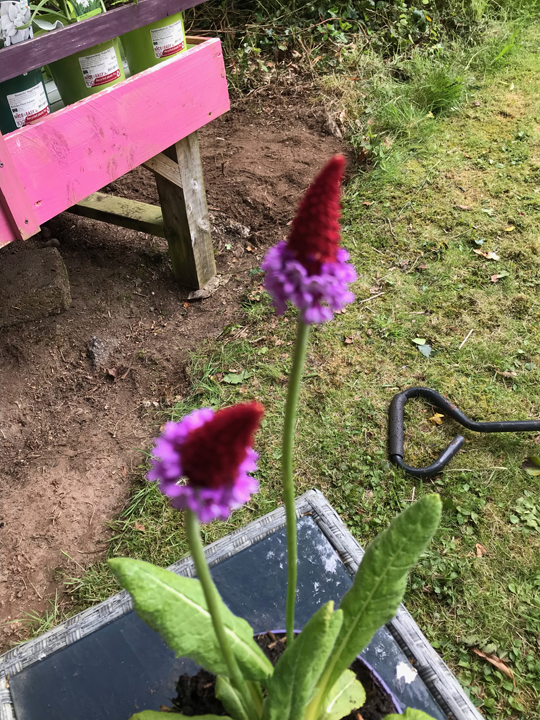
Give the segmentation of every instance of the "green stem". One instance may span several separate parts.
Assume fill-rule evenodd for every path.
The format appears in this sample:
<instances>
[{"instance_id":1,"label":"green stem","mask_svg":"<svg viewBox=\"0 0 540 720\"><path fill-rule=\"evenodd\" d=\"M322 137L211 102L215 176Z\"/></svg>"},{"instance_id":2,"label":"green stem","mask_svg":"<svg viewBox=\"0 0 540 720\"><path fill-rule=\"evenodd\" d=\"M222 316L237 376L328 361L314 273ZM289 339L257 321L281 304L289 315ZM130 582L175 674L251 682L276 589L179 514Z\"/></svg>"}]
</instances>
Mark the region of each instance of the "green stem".
<instances>
[{"instance_id":1,"label":"green stem","mask_svg":"<svg viewBox=\"0 0 540 720\"><path fill-rule=\"evenodd\" d=\"M294 621L297 577L297 536L295 506L295 492L293 476L293 449L299 392L305 359L310 326L299 319L291 372L289 382L285 413L282 450L282 475L286 513L288 570L287 598L286 603L286 621L287 647L291 646L294 640Z\"/></svg>"},{"instance_id":2,"label":"green stem","mask_svg":"<svg viewBox=\"0 0 540 720\"><path fill-rule=\"evenodd\" d=\"M211 577L210 571L205 557L201 538L199 521L196 515L190 510L186 510L186 531L189 545L196 569L204 594L215 632L232 684L243 700L249 715L256 718L261 716L255 708L251 693L241 673L227 638L220 610L221 599Z\"/></svg>"}]
</instances>

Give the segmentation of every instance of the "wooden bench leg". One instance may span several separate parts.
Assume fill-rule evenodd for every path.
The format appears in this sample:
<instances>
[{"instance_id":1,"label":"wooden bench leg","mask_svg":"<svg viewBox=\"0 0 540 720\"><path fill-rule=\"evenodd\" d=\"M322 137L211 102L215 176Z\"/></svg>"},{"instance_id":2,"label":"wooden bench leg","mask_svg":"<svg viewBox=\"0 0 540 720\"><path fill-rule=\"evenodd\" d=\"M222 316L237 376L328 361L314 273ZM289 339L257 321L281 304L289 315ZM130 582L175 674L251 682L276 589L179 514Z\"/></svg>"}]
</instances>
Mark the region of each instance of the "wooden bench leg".
<instances>
[{"instance_id":1,"label":"wooden bench leg","mask_svg":"<svg viewBox=\"0 0 540 720\"><path fill-rule=\"evenodd\" d=\"M160 172L158 155L157 162L147 164L155 174L162 212L165 235L168 242L174 275L180 283L191 289L201 289L216 273L216 268L210 230L210 226L199 147L198 134L194 132L168 149L161 155L163 170ZM163 154L177 165L179 173L178 183L174 181L176 173L172 171L172 164L164 162Z\"/></svg>"},{"instance_id":2,"label":"wooden bench leg","mask_svg":"<svg viewBox=\"0 0 540 720\"><path fill-rule=\"evenodd\" d=\"M174 275L179 283L195 291L201 288L215 276L216 272L197 131L144 163L155 175L161 207L151 205L102 193L95 193L68 210L72 213L167 238Z\"/></svg>"}]
</instances>

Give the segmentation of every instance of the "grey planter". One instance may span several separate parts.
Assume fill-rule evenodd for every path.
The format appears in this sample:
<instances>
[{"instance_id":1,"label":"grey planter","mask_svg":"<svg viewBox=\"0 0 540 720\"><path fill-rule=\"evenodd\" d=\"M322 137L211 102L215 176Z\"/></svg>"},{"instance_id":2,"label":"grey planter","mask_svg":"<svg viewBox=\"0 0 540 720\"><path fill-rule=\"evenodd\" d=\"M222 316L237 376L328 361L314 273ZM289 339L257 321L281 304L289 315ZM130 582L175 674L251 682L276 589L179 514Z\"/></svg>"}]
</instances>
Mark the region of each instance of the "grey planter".
<instances>
[{"instance_id":1,"label":"grey planter","mask_svg":"<svg viewBox=\"0 0 540 720\"><path fill-rule=\"evenodd\" d=\"M38 638L12 649L0 657L0 720L127 720L130 714L145 709L157 709L174 695L174 683L181 672L193 672L196 666L187 659L175 659L156 633L148 629L133 612L131 600L126 592L120 593L77 615ZM286 572L285 512L281 507L207 547L206 552L217 585L227 606L250 622L256 632L284 626ZM378 632L362 656L404 705L424 710L440 720L482 720L481 716L446 665L431 646L405 607L401 606L395 618ZM297 598L297 626L301 627L319 605L333 598L338 602L348 588L364 553L321 492L313 490L298 498L296 505L299 522L299 590ZM192 561L186 557L168 568L180 575L194 576Z\"/></svg>"}]
</instances>

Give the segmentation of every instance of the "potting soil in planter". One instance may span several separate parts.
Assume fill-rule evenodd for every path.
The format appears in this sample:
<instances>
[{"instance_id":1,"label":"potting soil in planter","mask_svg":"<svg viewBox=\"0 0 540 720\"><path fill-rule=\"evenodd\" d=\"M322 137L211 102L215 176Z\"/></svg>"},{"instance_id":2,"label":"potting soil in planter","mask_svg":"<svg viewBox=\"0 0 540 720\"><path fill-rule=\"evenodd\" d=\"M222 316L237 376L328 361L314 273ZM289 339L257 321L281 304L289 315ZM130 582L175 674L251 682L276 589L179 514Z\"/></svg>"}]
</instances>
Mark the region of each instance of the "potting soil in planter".
<instances>
[{"instance_id":1,"label":"potting soil in planter","mask_svg":"<svg viewBox=\"0 0 540 720\"><path fill-rule=\"evenodd\" d=\"M50 109L42 77L42 72L38 69L4 82L0 84L0 132L5 134L44 118L50 113Z\"/></svg>"},{"instance_id":2,"label":"potting soil in planter","mask_svg":"<svg viewBox=\"0 0 540 720\"><path fill-rule=\"evenodd\" d=\"M129 32L121 36L122 45L124 49L131 74L138 73L156 65L187 49L182 12L174 15L152 23L144 27Z\"/></svg>"},{"instance_id":3,"label":"potting soil in planter","mask_svg":"<svg viewBox=\"0 0 540 720\"><path fill-rule=\"evenodd\" d=\"M125 79L125 75L120 54L119 40L117 38L105 42L49 64L50 70L64 104L71 104L111 86Z\"/></svg>"},{"instance_id":4,"label":"potting soil in planter","mask_svg":"<svg viewBox=\"0 0 540 720\"><path fill-rule=\"evenodd\" d=\"M215 676L202 668L197 674L192 676L185 674L181 675L176 686L177 696L173 701L173 712L178 712L187 716L206 715L226 716L227 712L220 701L215 696ZM366 693L366 702L362 707L354 710L341 720L357 720L359 713L363 720L381 720L387 715L398 711L391 697L374 677L363 662L356 660L350 667L362 684ZM268 632L258 636L256 640L274 666L286 648L285 635L281 634L274 635Z\"/></svg>"}]
</instances>

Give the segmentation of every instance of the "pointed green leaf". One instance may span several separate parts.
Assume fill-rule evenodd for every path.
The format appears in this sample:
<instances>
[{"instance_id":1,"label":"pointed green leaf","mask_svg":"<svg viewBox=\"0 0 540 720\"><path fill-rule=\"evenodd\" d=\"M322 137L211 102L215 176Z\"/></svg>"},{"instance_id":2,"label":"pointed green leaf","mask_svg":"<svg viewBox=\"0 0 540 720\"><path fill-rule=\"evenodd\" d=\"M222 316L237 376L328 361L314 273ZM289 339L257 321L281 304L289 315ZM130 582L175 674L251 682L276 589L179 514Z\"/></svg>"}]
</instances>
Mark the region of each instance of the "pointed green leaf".
<instances>
[{"instance_id":1,"label":"pointed green leaf","mask_svg":"<svg viewBox=\"0 0 540 720\"><path fill-rule=\"evenodd\" d=\"M432 716L429 715L422 711L411 708L406 708L403 714L391 714L385 716L384 720L433 720Z\"/></svg>"},{"instance_id":2,"label":"pointed green leaf","mask_svg":"<svg viewBox=\"0 0 540 720\"><path fill-rule=\"evenodd\" d=\"M189 717L182 714L174 713L166 713L158 711L144 711L131 716L130 720L230 720L232 719L225 716L207 715L199 716L191 716Z\"/></svg>"},{"instance_id":3,"label":"pointed green leaf","mask_svg":"<svg viewBox=\"0 0 540 720\"><path fill-rule=\"evenodd\" d=\"M222 703L225 709L234 720L250 720L243 703L241 697L231 684L230 680L223 676L217 676L216 686L215 695Z\"/></svg>"},{"instance_id":4,"label":"pointed green leaf","mask_svg":"<svg viewBox=\"0 0 540 720\"><path fill-rule=\"evenodd\" d=\"M316 612L310 619L294 643L286 649L275 666L273 675L267 682L268 694L263 713L264 720L297 720L303 717L305 707L311 699L335 643L342 621L342 611L333 612L334 602L330 601Z\"/></svg>"},{"instance_id":5,"label":"pointed green leaf","mask_svg":"<svg viewBox=\"0 0 540 720\"><path fill-rule=\"evenodd\" d=\"M116 558L108 561L121 586L131 594L137 614L153 629L159 632L166 644L179 656L189 657L216 675L229 675L217 640L202 588L198 580L179 576L174 573L146 562L127 558ZM260 680L270 676L273 670L272 665L253 639L253 630L246 621L233 615L222 602L221 613L227 636L243 676L249 680Z\"/></svg>"},{"instance_id":6,"label":"pointed green leaf","mask_svg":"<svg viewBox=\"0 0 540 720\"><path fill-rule=\"evenodd\" d=\"M320 720L340 720L350 714L352 710L361 708L364 704L366 700L366 695L362 684L358 681L354 672L346 669L338 679L326 698Z\"/></svg>"},{"instance_id":7,"label":"pointed green leaf","mask_svg":"<svg viewBox=\"0 0 540 720\"><path fill-rule=\"evenodd\" d=\"M367 548L351 588L343 598L340 607L343 611L343 622L334 650L324 674L324 685L321 689L324 696L327 688L331 688L356 657L368 644L377 630L394 617L404 594L408 572L417 561L438 527L441 514L441 502L438 495L432 494L423 497L396 517L388 528L377 536Z\"/></svg>"}]
</instances>

